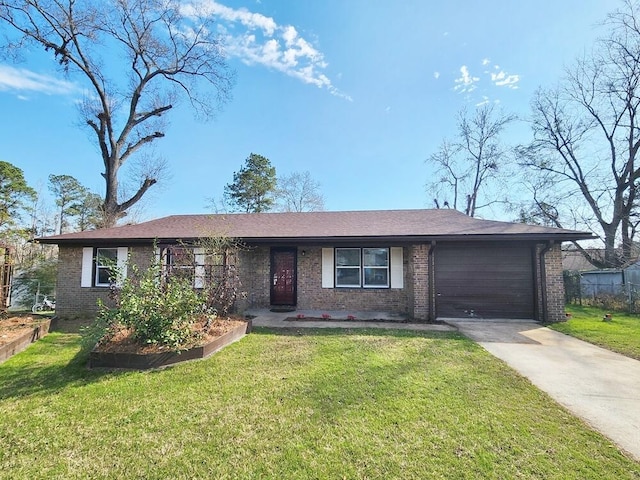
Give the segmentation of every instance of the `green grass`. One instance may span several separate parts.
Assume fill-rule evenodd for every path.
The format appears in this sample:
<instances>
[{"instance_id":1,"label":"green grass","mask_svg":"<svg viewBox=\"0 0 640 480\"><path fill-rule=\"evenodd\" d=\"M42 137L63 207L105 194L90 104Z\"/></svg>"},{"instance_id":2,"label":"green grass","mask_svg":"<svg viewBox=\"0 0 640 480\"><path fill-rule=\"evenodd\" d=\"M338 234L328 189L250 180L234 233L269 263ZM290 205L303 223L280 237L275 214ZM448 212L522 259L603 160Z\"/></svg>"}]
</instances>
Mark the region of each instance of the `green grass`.
<instances>
[{"instance_id":1,"label":"green grass","mask_svg":"<svg viewBox=\"0 0 640 480\"><path fill-rule=\"evenodd\" d=\"M623 455L611 442L589 428L476 344L456 334L365 330L257 331L206 360L149 372L86 371L86 354L79 349L79 336L54 332L0 366L0 477L16 479L131 478L160 479L224 478L325 479L486 479L536 478L555 479L640 479L640 464Z\"/></svg>"},{"instance_id":2,"label":"green grass","mask_svg":"<svg viewBox=\"0 0 640 480\"><path fill-rule=\"evenodd\" d=\"M572 314L571 319L565 322L548 325L553 329L622 354L626 356L640 360L640 315L606 311L592 307L567 306L566 311ZM612 320L608 322L602 322L603 316L608 313L612 313Z\"/></svg>"}]
</instances>

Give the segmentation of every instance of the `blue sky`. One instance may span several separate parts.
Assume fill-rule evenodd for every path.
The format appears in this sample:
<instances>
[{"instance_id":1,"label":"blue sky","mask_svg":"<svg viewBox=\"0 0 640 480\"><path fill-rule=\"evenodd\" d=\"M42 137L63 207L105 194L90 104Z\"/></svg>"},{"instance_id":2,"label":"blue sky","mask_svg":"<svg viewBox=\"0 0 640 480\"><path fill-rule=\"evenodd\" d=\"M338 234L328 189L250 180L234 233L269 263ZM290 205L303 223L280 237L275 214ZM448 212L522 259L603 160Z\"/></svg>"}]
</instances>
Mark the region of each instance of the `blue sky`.
<instances>
[{"instance_id":1,"label":"blue sky","mask_svg":"<svg viewBox=\"0 0 640 480\"><path fill-rule=\"evenodd\" d=\"M455 114L464 106L471 108L483 102L496 102L506 111L526 118L533 93L540 86L551 86L561 77L564 66L586 51L603 31L599 25L608 13L622 4L612 0L573 0L522 2L507 0L394 1L388 0L222 0L210 3L226 45L230 67L237 72L232 98L212 122L198 122L184 105L171 112L166 137L157 142L155 151L168 161L171 177L149 192L137 221L173 214L208 212L207 198L218 198L251 152L269 157L279 176L307 169L320 184L327 210L430 208L434 205L424 186L433 173L424 160L455 132ZM77 102L80 89L74 78L65 78L47 56L29 54L21 64L0 63L0 159L22 168L29 184L46 195L48 174L70 174L97 193L103 190L101 159L86 131L78 128ZM529 137L525 123L515 125L505 133L506 142L524 142ZM485 213L485 217L499 216L499 212Z\"/></svg>"}]
</instances>

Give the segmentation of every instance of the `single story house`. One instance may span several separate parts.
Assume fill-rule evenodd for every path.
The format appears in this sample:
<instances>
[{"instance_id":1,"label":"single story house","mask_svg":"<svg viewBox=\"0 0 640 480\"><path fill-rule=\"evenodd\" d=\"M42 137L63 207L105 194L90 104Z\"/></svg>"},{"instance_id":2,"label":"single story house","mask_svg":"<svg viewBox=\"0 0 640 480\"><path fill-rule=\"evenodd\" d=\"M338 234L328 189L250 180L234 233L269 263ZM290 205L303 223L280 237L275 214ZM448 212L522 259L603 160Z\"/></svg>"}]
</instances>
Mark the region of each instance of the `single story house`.
<instances>
[{"instance_id":1,"label":"single story house","mask_svg":"<svg viewBox=\"0 0 640 480\"><path fill-rule=\"evenodd\" d=\"M592 233L472 218L454 210L436 209L411 210L188 215L170 216L138 224L39 238L39 242L59 245L57 297L57 315L66 317L95 314L97 299L108 301L109 283L106 264L100 259L111 258L124 266L125 259L143 266L153 257L153 247L196 243L200 238L223 237L241 239L247 247L234 261L246 297L237 301L236 310L283 305L305 309L396 312L424 322L447 318L485 318L532 319L547 322L560 321L565 318L561 249L561 242L592 238Z\"/></svg>"}]
</instances>

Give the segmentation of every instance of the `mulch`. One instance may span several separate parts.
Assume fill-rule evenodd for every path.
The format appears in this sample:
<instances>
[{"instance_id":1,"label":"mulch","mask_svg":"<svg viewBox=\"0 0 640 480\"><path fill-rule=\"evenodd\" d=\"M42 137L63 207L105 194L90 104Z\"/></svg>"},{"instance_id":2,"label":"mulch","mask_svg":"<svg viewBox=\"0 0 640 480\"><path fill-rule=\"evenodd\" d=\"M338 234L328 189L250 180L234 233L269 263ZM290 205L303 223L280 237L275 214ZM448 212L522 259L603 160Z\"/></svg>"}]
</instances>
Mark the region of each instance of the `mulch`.
<instances>
[{"instance_id":1,"label":"mulch","mask_svg":"<svg viewBox=\"0 0 640 480\"><path fill-rule=\"evenodd\" d=\"M20 337L29 331L31 331L42 322L46 318L37 315L25 314L10 314L11 316L4 318L0 318L0 345L5 345Z\"/></svg>"},{"instance_id":2,"label":"mulch","mask_svg":"<svg viewBox=\"0 0 640 480\"><path fill-rule=\"evenodd\" d=\"M95 347L95 351L105 353L131 353L144 355L171 351L171 347L155 344L141 344L134 340L131 329L121 328L115 335L106 341L100 343ZM187 349L201 346L211 342L217 338L232 330L242 324L246 324L246 320L237 318L226 317L228 318L217 318L211 322L209 326L204 326L204 320L198 321L192 325L192 330L195 334L196 339L192 343L180 346L182 348Z\"/></svg>"}]
</instances>

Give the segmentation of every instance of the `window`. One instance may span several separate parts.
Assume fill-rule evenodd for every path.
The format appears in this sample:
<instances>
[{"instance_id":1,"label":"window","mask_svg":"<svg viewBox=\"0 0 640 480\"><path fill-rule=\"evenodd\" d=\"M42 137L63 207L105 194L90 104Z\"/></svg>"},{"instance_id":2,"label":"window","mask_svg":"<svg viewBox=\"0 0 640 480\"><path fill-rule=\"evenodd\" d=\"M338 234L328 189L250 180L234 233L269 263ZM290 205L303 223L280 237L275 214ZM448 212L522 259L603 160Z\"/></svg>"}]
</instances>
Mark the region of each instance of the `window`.
<instances>
[{"instance_id":1,"label":"window","mask_svg":"<svg viewBox=\"0 0 640 480\"><path fill-rule=\"evenodd\" d=\"M361 287L361 252L359 248L337 248L335 257L336 261L336 286L343 287Z\"/></svg>"},{"instance_id":2,"label":"window","mask_svg":"<svg viewBox=\"0 0 640 480\"><path fill-rule=\"evenodd\" d=\"M389 250L386 248L363 248L363 269L364 287L389 287Z\"/></svg>"},{"instance_id":3,"label":"window","mask_svg":"<svg viewBox=\"0 0 640 480\"><path fill-rule=\"evenodd\" d=\"M177 278L185 278L193 281L195 269L195 255L193 249L181 247L173 246L165 248L164 253L165 258L163 262L165 270L165 275Z\"/></svg>"},{"instance_id":4,"label":"window","mask_svg":"<svg viewBox=\"0 0 640 480\"><path fill-rule=\"evenodd\" d=\"M201 247L181 246L170 245L160 247L160 254L162 258L162 269L164 278L182 278L187 279L193 283L194 288L201 289L208 285L221 285L235 270L236 257L232 252L224 250L214 251Z\"/></svg>"},{"instance_id":5,"label":"window","mask_svg":"<svg viewBox=\"0 0 640 480\"><path fill-rule=\"evenodd\" d=\"M389 287L389 248L335 248L335 261L336 287L344 287L385 288Z\"/></svg>"},{"instance_id":6,"label":"window","mask_svg":"<svg viewBox=\"0 0 640 480\"><path fill-rule=\"evenodd\" d=\"M127 271L128 247L98 247L88 246L82 248L82 256L80 286L84 288L99 287L110 287L114 282L117 286L123 279L127 277Z\"/></svg>"},{"instance_id":7,"label":"window","mask_svg":"<svg viewBox=\"0 0 640 480\"><path fill-rule=\"evenodd\" d=\"M115 281L115 277L117 274L116 269L118 261L118 248L96 248L95 286L110 286Z\"/></svg>"}]
</instances>

